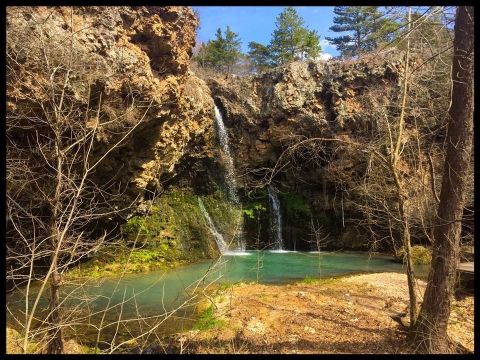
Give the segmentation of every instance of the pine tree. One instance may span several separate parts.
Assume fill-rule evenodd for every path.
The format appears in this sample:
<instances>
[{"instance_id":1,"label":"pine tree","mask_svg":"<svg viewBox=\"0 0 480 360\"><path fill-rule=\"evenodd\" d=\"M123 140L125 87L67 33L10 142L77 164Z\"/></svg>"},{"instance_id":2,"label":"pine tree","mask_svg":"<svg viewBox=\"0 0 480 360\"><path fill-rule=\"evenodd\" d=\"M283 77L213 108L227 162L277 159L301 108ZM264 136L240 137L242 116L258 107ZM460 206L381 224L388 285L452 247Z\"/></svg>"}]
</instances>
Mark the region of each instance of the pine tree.
<instances>
[{"instance_id":1,"label":"pine tree","mask_svg":"<svg viewBox=\"0 0 480 360\"><path fill-rule=\"evenodd\" d=\"M318 55L321 50L318 35L304 26L304 21L297 13L293 7L288 7L277 17L276 28L272 35L272 39L270 45L272 59L275 64L282 64L301 59L305 57L310 57Z\"/></svg>"},{"instance_id":2,"label":"pine tree","mask_svg":"<svg viewBox=\"0 0 480 360\"><path fill-rule=\"evenodd\" d=\"M272 64L271 51L269 47L259 43L255 42L250 42L248 45L249 49L248 56L254 66L255 70L260 72L264 71L269 68Z\"/></svg>"},{"instance_id":3,"label":"pine tree","mask_svg":"<svg viewBox=\"0 0 480 360\"><path fill-rule=\"evenodd\" d=\"M312 30L307 32L302 49L306 58L315 58L319 55L321 50L320 41L320 37L316 31Z\"/></svg>"},{"instance_id":4,"label":"pine tree","mask_svg":"<svg viewBox=\"0 0 480 360\"><path fill-rule=\"evenodd\" d=\"M350 34L343 35L336 37L326 37L327 40L333 43L341 53L342 57L349 56L357 56L362 53L376 49L380 43L390 41L394 30L399 26L393 20L386 18L377 6L337 6L333 9L336 15L333 20L334 24L329 30L341 33L349 32Z\"/></svg>"},{"instance_id":5,"label":"pine tree","mask_svg":"<svg viewBox=\"0 0 480 360\"><path fill-rule=\"evenodd\" d=\"M240 52L241 41L237 33L230 30L228 25L225 32L225 36L223 46L224 46L223 51L223 63L227 68L227 73L229 73L231 68L239 58Z\"/></svg>"},{"instance_id":6,"label":"pine tree","mask_svg":"<svg viewBox=\"0 0 480 360\"><path fill-rule=\"evenodd\" d=\"M230 30L228 25L223 35L221 28L217 29L214 40L209 40L205 46L203 43L195 59L201 67L210 67L222 71L230 72L232 67L239 58L240 52L241 41L237 33Z\"/></svg>"}]
</instances>

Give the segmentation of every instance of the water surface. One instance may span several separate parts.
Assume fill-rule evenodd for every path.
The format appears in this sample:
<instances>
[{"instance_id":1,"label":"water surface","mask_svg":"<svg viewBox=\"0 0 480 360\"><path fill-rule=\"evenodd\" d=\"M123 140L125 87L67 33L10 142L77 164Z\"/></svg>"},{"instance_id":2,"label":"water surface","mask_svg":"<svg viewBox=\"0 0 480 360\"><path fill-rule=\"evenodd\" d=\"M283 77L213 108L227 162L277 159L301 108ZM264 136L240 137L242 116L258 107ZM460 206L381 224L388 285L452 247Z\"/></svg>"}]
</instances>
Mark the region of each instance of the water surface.
<instances>
[{"instance_id":1,"label":"water surface","mask_svg":"<svg viewBox=\"0 0 480 360\"><path fill-rule=\"evenodd\" d=\"M307 277L327 277L364 272L406 272L403 265L392 261L391 256L381 255L371 256L367 253L353 252L335 252L321 253L274 251L244 251L240 252L227 252L220 259L205 261L188 265L167 271L154 271L137 274L127 274L121 279L110 278L89 281L85 286L76 289L72 286L65 286L63 292L70 295L65 303L67 309L81 304L78 310L95 314L90 317L89 322L98 323L103 315L103 311L108 305L113 308L106 313L106 321L119 318L124 319L161 314L175 309L186 301L190 305L183 308L182 312L178 312L159 327L158 332L164 334L190 326L194 320L194 303L201 299L203 290L214 284L247 281L257 281L261 283L286 283L303 279ZM17 310L24 308L24 297L20 291L9 296L8 301L10 309ZM416 272L418 277L425 277L429 266L416 266ZM47 300L43 298L39 308L47 309ZM105 335L114 330L114 326L110 330L106 329ZM122 335L129 337L125 329ZM35 294L35 286L31 293ZM92 338L94 332L90 329ZM90 333L86 330L86 336Z\"/></svg>"}]
</instances>

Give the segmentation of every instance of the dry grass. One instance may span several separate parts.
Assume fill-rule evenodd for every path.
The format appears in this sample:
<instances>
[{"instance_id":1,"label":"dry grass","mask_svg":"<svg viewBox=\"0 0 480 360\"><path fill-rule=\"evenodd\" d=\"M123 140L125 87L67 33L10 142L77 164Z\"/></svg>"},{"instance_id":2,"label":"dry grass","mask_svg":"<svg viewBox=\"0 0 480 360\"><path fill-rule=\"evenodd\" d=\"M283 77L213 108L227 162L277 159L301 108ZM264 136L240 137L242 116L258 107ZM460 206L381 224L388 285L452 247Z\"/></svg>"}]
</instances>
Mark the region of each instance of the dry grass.
<instances>
[{"instance_id":1,"label":"dry grass","mask_svg":"<svg viewBox=\"0 0 480 360\"><path fill-rule=\"evenodd\" d=\"M406 276L402 274L383 273L379 274L358 275L337 279L329 279L308 283L304 282L290 285L241 284L220 292L215 298L216 309L215 313L227 323L224 327L204 331L192 331L181 336L183 351L196 353L406 353L405 335L390 316L407 310L408 301ZM464 300L454 302L449 330L450 336L473 351L473 298L469 297ZM419 291L423 292L425 285L424 281L418 281Z\"/></svg>"}]
</instances>

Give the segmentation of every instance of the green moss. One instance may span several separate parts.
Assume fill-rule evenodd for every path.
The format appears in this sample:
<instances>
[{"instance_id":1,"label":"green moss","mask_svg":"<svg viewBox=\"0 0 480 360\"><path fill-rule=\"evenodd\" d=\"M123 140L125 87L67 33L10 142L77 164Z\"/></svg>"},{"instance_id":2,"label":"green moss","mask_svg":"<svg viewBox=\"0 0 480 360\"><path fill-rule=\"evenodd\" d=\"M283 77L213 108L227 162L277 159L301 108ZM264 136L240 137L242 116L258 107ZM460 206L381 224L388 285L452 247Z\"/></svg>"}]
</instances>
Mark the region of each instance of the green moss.
<instances>
[{"instance_id":1,"label":"green moss","mask_svg":"<svg viewBox=\"0 0 480 360\"><path fill-rule=\"evenodd\" d=\"M280 199L281 205L288 219L299 219L308 218L310 221L311 210L308 204L305 199L301 196L293 193L280 193Z\"/></svg>"},{"instance_id":2,"label":"green moss","mask_svg":"<svg viewBox=\"0 0 480 360\"><path fill-rule=\"evenodd\" d=\"M212 305L203 311L198 320L193 327L195 329L203 331L208 330L214 328L220 328L224 326L225 322L217 318L216 317L214 313L214 309Z\"/></svg>"},{"instance_id":3,"label":"green moss","mask_svg":"<svg viewBox=\"0 0 480 360\"><path fill-rule=\"evenodd\" d=\"M177 248L184 252L195 253L200 257L212 256L215 252L211 242L206 241L211 235L198 205L198 196L187 190L176 189L169 192L156 199L151 207L148 215L143 217L132 217L122 228L124 237L127 244L132 244L138 236L136 244L148 247L159 247L163 250ZM225 211L220 204L226 201L218 195L214 195L201 198L209 212L213 209L220 208L218 212L224 216ZM219 219L220 223L225 219Z\"/></svg>"},{"instance_id":4,"label":"green moss","mask_svg":"<svg viewBox=\"0 0 480 360\"><path fill-rule=\"evenodd\" d=\"M216 191L213 195L201 198L205 207L213 221L217 229L224 237L227 242L231 241L238 235L241 228L243 219L241 208L231 204L222 191ZM200 213L200 220L204 223L203 215ZM212 236L207 227L208 237Z\"/></svg>"},{"instance_id":5,"label":"green moss","mask_svg":"<svg viewBox=\"0 0 480 360\"><path fill-rule=\"evenodd\" d=\"M417 245L411 247L412 262L416 265L426 265L430 264L432 259L431 250L423 246ZM395 261L406 263L406 253L404 247L401 247L397 252L395 256Z\"/></svg>"},{"instance_id":6,"label":"green moss","mask_svg":"<svg viewBox=\"0 0 480 360\"><path fill-rule=\"evenodd\" d=\"M100 354L101 350L97 347L91 347L84 345L82 345L82 354Z\"/></svg>"},{"instance_id":7,"label":"green moss","mask_svg":"<svg viewBox=\"0 0 480 360\"><path fill-rule=\"evenodd\" d=\"M119 245L105 247L90 260L80 265L69 272L68 277L93 277L114 276L125 270L128 274L152 270L172 268L180 264L218 255L217 246L198 205L198 196L187 190L174 189L158 198L151 204L148 215L144 216L137 215L130 218L122 227L123 242ZM229 241L234 238L238 222L241 216L241 209L233 206L227 201L223 193L219 191L212 195L202 197L205 206L217 228L224 236Z\"/></svg>"},{"instance_id":8,"label":"green moss","mask_svg":"<svg viewBox=\"0 0 480 360\"><path fill-rule=\"evenodd\" d=\"M137 249L131 249L125 246L108 246L98 253L90 260L81 264L67 273L67 277L72 278L77 278L84 277L95 278L119 275L124 269L126 273L135 273L153 270L166 269L189 261L178 249L172 249L168 247Z\"/></svg>"},{"instance_id":9,"label":"green moss","mask_svg":"<svg viewBox=\"0 0 480 360\"><path fill-rule=\"evenodd\" d=\"M320 280L319 279L308 276L307 276L300 282L306 284L311 284L316 283Z\"/></svg>"},{"instance_id":10,"label":"green moss","mask_svg":"<svg viewBox=\"0 0 480 360\"><path fill-rule=\"evenodd\" d=\"M135 216L131 218L130 218L124 226L123 229L126 236L130 236L134 237L139 233L142 235L147 235L149 234L149 230L145 223L146 222L144 217L139 216Z\"/></svg>"}]
</instances>

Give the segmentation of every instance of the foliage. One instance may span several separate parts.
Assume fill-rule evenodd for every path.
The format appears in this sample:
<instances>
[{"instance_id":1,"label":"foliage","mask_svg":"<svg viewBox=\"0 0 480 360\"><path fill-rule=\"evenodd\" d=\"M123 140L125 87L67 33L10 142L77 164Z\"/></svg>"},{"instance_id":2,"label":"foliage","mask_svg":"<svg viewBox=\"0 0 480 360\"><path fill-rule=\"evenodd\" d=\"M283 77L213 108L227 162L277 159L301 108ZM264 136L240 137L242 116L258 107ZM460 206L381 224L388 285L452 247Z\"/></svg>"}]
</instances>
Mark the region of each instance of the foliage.
<instances>
[{"instance_id":1,"label":"foliage","mask_svg":"<svg viewBox=\"0 0 480 360\"><path fill-rule=\"evenodd\" d=\"M211 305L206 309L204 310L200 316L200 317L194 326L194 329L200 330L202 331L209 330L209 329L222 327L225 323L225 322L217 318L216 317L214 313L214 309L213 305Z\"/></svg>"},{"instance_id":2,"label":"foliage","mask_svg":"<svg viewBox=\"0 0 480 360\"><path fill-rule=\"evenodd\" d=\"M243 209L244 214L249 218L251 219L255 219L255 214L258 214L259 212L266 211L266 208L259 202L253 202L249 204L248 205L248 206Z\"/></svg>"},{"instance_id":3,"label":"foliage","mask_svg":"<svg viewBox=\"0 0 480 360\"><path fill-rule=\"evenodd\" d=\"M249 50L248 55L253 64L256 71L261 72L265 71L267 69L272 66L271 51L269 47L259 43L255 42L251 42L248 44Z\"/></svg>"},{"instance_id":4,"label":"foliage","mask_svg":"<svg viewBox=\"0 0 480 360\"><path fill-rule=\"evenodd\" d=\"M315 30L310 30L304 26L304 20L301 18L293 7L286 7L276 20L276 28L272 34L271 40L269 45L265 45L255 42L250 42L248 45L249 49L248 56L252 62L255 70L259 72L264 71L273 66L284 64L292 61L306 59L315 59L320 53L321 49L319 36Z\"/></svg>"},{"instance_id":5,"label":"foliage","mask_svg":"<svg viewBox=\"0 0 480 360\"><path fill-rule=\"evenodd\" d=\"M228 25L222 35L222 29L218 28L215 35L216 39L214 40L210 40L201 46L198 54L194 58L198 64L203 67L211 67L229 73L232 67L240 57L240 47L241 41L237 33L233 32Z\"/></svg>"},{"instance_id":6,"label":"foliage","mask_svg":"<svg viewBox=\"0 0 480 360\"><path fill-rule=\"evenodd\" d=\"M425 247L419 245L411 246L411 252L413 264L420 265L426 265L430 264L432 259L431 250ZM406 253L404 247L401 247L397 252L395 256L396 260L400 262L405 262L406 257Z\"/></svg>"},{"instance_id":7,"label":"foliage","mask_svg":"<svg viewBox=\"0 0 480 360\"><path fill-rule=\"evenodd\" d=\"M295 60L299 60L305 58L314 58L319 55L321 49L318 35L315 30L310 30L304 26L304 21L297 13L293 7L288 7L276 18L276 28L273 33L269 48L270 48L272 60L276 65L280 64L284 64Z\"/></svg>"},{"instance_id":8,"label":"foliage","mask_svg":"<svg viewBox=\"0 0 480 360\"><path fill-rule=\"evenodd\" d=\"M308 204L305 199L301 196L293 193L280 193L280 199L281 203L286 215L290 219L297 219L310 218L311 214L311 210Z\"/></svg>"},{"instance_id":9,"label":"foliage","mask_svg":"<svg viewBox=\"0 0 480 360\"><path fill-rule=\"evenodd\" d=\"M327 37L326 39L336 46L338 51L340 51L342 56L356 56L362 53L371 51L377 48L380 42L387 42L391 40L393 32L398 28L398 24L394 21L388 18L384 17L378 6L336 6L334 9L335 16L333 21L334 25L330 27L330 30L339 33L343 33L348 32L348 34L335 37Z\"/></svg>"}]
</instances>

